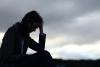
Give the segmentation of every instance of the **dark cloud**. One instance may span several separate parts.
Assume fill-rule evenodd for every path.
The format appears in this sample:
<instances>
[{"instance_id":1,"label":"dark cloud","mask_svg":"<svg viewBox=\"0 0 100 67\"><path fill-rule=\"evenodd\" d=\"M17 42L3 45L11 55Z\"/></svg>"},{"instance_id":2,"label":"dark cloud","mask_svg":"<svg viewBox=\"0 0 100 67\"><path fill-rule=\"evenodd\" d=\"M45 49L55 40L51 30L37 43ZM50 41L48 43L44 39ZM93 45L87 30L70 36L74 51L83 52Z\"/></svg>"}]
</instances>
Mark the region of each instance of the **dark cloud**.
<instances>
[{"instance_id":1,"label":"dark cloud","mask_svg":"<svg viewBox=\"0 0 100 67\"><path fill-rule=\"evenodd\" d=\"M18 21L21 21L21 18L29 11L33 10L37 10L43 18L44 20L44 30L47 35L48 40L52 40L50 42L52 42L49 47L47 43L48 48L52 48L54 49L53 54L62 58L67 59L65 58L78 59L82 58L85 59L90 58L92 57L90 56L95 56L91 58L97 58L100 57L99 55L99 51L100 51L98 47L99 47L100 35L100 30L99 32L100 26L100 19L99 21L100 15L100 0L0 0L0 32L5 32L7 29L9 27ZM58 39L62 39L61 42L58 42L60 40ZM87 45L84 47L85 44L89 44L91 45ZM33 39L34 38L33 35L35 34L32 34ZM80 47L80 44L84 44L82 45ZM57 41L57 42L57 43L53 41ZM69 48L73 48L73 50L71 49ZM56 49L58 51L55 51L55 49ZM72 44L74 45L71 46L71 44ZM93 46L96 45L97 43L97 46ZM1 37L3 36L1 35L0 35ZM37 34L36 38L38 36ZM60 48L58 49L55 48ZM81 17L81 21L80 19ZM61 36L62 38L60 38ZM56 40L57 38L58 40ZM1 44L1 40L0 42ZM47 42L49 43L49 41ZM67 45L68 43L69 45ZM95 53L92 53L93 52Z\"/></svg>"},{"instance_id":2,"label":"dark cloud","mask_svg":"<svg viewBox=\"0 0 100 67\"><path fill-rule=\"evenodd\" d=\"M73 36L77 36L76 39L79 38L80 42L84 43L85 42L87 43L90 39L90 42L94 40L97 40L100 39L100 38L94 35L98 35L99 37L99 32L97 32L98 34L93 33L96 32L97 28L95 31L91 32L92 26L91 28L91 24L90 24L85 27L84 25L80 27L74 27L74 25L72 29L69 28L69 25L73 24L72 25L76 23L77 24L74 20L76 18L83 16L85 14L91 13L91 12L95 11L100 10L100 0L46 0L42 1L34 0L28 0L24 1L22 0L18 0L14 1L12 0L4 1L6 0L2 1L1 0L0 9L0 31L4 31L10 26L16 22L21 20L21 19L24 15L26 13L31 10L36 10L40 13L44 20L45 24L46 32L52 36L59 35L65 35L65 36L70 34L71 37L71 35ZM87 29L89 29L88 31L90 32L86 32ZM93 40L91 40L92 38ZM81 32L83 33L80 33ZM86 35L87 34L89 35ZM84 37L85 36L87 37Z\"/></svg>"}]
</instances>

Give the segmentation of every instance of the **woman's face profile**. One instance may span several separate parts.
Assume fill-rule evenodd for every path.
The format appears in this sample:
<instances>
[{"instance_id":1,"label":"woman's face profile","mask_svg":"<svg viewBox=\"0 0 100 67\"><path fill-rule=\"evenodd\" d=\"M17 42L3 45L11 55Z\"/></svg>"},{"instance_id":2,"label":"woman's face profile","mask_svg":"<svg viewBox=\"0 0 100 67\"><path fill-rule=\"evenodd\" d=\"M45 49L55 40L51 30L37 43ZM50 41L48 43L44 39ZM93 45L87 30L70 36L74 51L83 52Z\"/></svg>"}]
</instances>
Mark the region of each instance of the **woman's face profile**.
<instances>
[{"instance_id":1,"label":"woman's face profile","mask_svg":"<svg viewBox=\"0 0 100 67\"><path fill-rule=\"evenodd\" d=\"M39 23L33 22L35 23L30 23L26 26L29 26L27 28L29 29L27 29L30 34L32 31L36 31L36 29L41 25Z\"/></svg>"}]
</instances>

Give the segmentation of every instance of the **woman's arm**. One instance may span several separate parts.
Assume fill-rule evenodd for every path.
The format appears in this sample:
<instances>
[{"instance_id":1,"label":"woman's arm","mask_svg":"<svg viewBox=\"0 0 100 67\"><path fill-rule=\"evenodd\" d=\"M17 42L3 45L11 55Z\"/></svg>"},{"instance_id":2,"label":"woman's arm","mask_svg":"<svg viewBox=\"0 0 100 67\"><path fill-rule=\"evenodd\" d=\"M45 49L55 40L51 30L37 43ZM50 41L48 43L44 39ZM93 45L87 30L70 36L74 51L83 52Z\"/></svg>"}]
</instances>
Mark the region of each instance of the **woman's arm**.
<instances>
[{"instance_id":1,"label":"woman's arm","mask_svg":"<svg viewBox=\"0 0 100 67\"><path fill-rule=\"evenodd\" d=\"M28 42L30 48L36 51L39 51L44 50L45 46L45 44L46 34L42 34L44 35L39 35L39 43L38 43L32 39L30 38Z\"/></svg>"},{"instance_id":2,"label":"woman's arm","mask_svg":"<svg viewBox=\"0 0 100 67\"><path fill-rule=\"evenodd\" d=\"M43 33L43 24L40 24L39 27L39 32L40 30L39 37L39 43L38 43L32 39L30 39L30 43L29 41L30 44L29 47L37 51L39 51L44 50L45 46L46 35L47 34Z\"/></svg>"}]
</instances>

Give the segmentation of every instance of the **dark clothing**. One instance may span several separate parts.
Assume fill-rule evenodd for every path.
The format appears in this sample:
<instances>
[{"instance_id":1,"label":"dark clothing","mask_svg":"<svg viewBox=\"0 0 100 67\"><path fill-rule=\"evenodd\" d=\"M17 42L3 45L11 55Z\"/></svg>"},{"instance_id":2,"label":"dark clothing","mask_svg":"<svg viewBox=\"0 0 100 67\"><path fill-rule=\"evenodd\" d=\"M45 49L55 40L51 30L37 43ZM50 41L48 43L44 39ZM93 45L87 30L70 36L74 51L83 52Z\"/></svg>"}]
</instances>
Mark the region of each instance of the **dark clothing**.
<instances>
[{"instance_id":1,"label":"dark clothing","mask_svg":"<svg viewBox=\"0 0 100 67\"><path fill-rule=\"evenodd\" d=\"M29 55L27 55L22 58L22 59L17 62L17 65L16 63L15 61L16 67L21 67L19 66L24 67L22 66L29 67L55 67L53 60L50 54L51 53L46 52L48 51L44 51L42 52L38 52L32 55L27 56Z\"/></svg>"},{"instance_id":2,"label":"dark clothing","mask_svg":"<svg viewBox=\"0 0 100 67\"><path fill-rule=\"evenodd\" d=\"M39 67L37 66L42 64L39 64L43 62L44 65L44 62L51 60L52 60L52 58L48 52L46 51L44 51L45 45L45 40L46 36L45 34L43 35L39 35L39 43L38 43L32 39L30 38L29 34L23 35L20 31L20 23L18 23L9 28L5 34L3 39L2 41L1 50L1 54L0 59L2 63L11 64L9 63L13 64L12 63L16 65L23 65L21 66L26 65L26 66L29 65L27 66L32 65L36 65L34 66ZM38 52L34 54L32 55L26 55L26 52L28 47ZM51 61L48 63L52 62L54 61Z\"/></svg>"},{"instance_id":3,"label":"dark clothing","mask_svg":"<svg viewBox=\"0 0 100 67\"><path fill-rule=\"evenodd\" d=\"M12 61L2 64L2 66L0 66L1 67L56 67L52 58L49 52L45 51L40 51L42 52L38 52L34 54L30 55L25 55L21 58L16 60L17 61Z\"/></svg>"}]
</instances>

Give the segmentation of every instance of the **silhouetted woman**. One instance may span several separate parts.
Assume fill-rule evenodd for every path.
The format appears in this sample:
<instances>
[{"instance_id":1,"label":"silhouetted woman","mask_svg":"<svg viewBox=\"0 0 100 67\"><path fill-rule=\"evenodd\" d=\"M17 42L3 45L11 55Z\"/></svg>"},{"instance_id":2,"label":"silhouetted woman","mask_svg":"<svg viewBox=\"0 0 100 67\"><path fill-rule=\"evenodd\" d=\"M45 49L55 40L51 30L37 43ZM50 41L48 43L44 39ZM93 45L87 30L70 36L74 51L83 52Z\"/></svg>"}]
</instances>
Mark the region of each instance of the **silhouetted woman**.
<instances>
[{"instance_id":1,"label":"silhouetted woman","mask_svg":"<svg viewBox=\"0 0 100 67\"><path fill-rule=\"evenodd\" d=\"M28 12L23 18L21 22L18 22L9 28L8 29L4 36L3 41L2 39L1 52L1 58L0 60L2 65L4 66L6 65L10 67L12 65L18 67L55 67L54 61L53 60L49 52L44 50L45 44L46 35L43 31L43 20L41 16L35 11L30 11L32 12ZM39 35L39 43L38 43L32 39L29 35L30 33L34 31L35 32L38 27L40 32ZM31 55L27 55L26 52L28 48L28 47L38 52L36 53Z\"/></svg>"}]
</instances>

